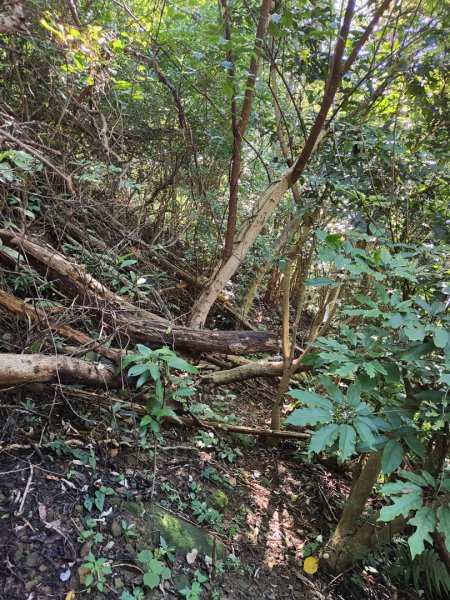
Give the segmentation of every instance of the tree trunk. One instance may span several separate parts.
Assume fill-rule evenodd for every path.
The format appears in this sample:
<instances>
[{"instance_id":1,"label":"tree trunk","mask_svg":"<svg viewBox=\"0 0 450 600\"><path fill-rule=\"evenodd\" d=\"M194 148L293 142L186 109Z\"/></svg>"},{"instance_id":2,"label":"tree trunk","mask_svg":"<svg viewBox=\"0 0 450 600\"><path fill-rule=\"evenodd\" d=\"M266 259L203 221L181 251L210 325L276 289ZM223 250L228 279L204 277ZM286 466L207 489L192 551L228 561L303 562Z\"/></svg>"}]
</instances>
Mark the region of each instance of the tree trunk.
<instances>
[{"instance_id":1,"label":"tree trunk","mask_svg":"<svg viewBox=\"0 0 450 600\"><path fill-rule=\"evenodd\" d=\"M100 363L90 363L79 359L62 356L49 356L38 354L9 354L0 354L0 386L11 386L35 383L54 383L83 384L91 387L106 388L115 388L121 385L120 378L116 377L112 368Z\"/></svg>"},{"instance_id":2,"label":"tree trunk","mask_svg":"<svg viewBox=\"0 0 450 600\"><path fill-rule=\"evenodd\" d=\"M267 221L282 199L287 190L291 188L299 179L313 153L327 135L326 120L343 77L352 67L359 53L392 0L384 0L375 13L370 22L354 45L347 59L343 60L348 36L355 8L355 0L348 0L342 24L339 33L324 90L321 106L302 150L295 164L282 177L279 181L272 184L262 196L249 219L243 225L232 248L231 256L218 265L210 281L197 300L193 308L190 321L190 326L196 328L202 328L211 307L228 282L237 271Z\"/></svg>"},{"instance_id":3,"label":"tree trunk","mask_svg":"<svg viewBox=\"0 0 450 600\"><path fill-rule=\"evenodd\" d=\"M176 326L159 316L137 307L123 300L86 272L84 267L68 260L60 253L39 241L5 230L0 230L0 239L8 246L25 255L28 262L52 282L64 296L73 300L83 307L89 306L91 312L104 322L108 323L112 331L117 334L124 345L130 341L159 346L170 345L174 350L183 349L198 352L219 352L231 354L243 354L259 352L274 352L278 347L278 339L276 334L270 332L236 331L202 331ZM0 259L11 264L11 257L0 250Z\"/></svg>"}]
</instances>

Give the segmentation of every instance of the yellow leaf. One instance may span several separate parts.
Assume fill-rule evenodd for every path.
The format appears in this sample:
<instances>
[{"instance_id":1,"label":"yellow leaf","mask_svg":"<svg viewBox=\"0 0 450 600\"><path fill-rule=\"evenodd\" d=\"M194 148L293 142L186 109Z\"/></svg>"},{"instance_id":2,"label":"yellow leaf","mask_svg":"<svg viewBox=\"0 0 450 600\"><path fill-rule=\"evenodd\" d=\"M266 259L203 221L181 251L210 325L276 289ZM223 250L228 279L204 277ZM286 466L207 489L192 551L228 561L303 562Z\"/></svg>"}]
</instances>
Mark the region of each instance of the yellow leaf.
<instances>
[{"instance_id":1,"label":"yellow leaf","mask_svg":"<svg viewBox=\"0 0 450 600\"><path fill-rule=\"evenodd\" d=\"M303 568L305 572L309 574L313 574L317 572L319 567L319 562L317 558L313 557L307 557L304 561Z\"/></svg>"},{"instance_id":2,"label":"yellow leaf","mask_svg":"<svg viewBox=\"0 0 450 600\"><path fill-rule=\"evenodd\" d=\"M71 590L66 594L65 599L66 600L74 600L75 598L75 591L73 590Z\"/></svg>"}]
</instances>

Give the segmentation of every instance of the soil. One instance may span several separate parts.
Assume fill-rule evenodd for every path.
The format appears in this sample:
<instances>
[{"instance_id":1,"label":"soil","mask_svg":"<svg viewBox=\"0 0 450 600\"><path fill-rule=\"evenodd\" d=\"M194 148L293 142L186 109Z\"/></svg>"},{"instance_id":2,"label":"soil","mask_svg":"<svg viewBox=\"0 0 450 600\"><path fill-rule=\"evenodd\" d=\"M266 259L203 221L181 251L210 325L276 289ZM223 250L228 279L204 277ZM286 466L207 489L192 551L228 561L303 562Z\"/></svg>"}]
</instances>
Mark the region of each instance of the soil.
<instances>
[{"instance_id":1,"label":"soil","mask_svg":"<svg viewBox=\"0 0 450 600\"><path fill-rule=\"evenodd\" d=\"M251 598L305 600L367 598L415 598L415 593L390 589L379 571L360 567L337 578L320 568L314 575L304 571L305 556L318 556L335 524L350 483L347 474L318 463L308 463L304 445L288 440L272 449L262 438L217 435L213 430L200 431L176 426L163 428L157 440L150 437L147 449L141 446L138 423L132 415L77 399L76 389L68 388L50 393L44 389L37 392L0 391L0 409L3 425L0 438L0 600L13 599L133 598L132 590L140 587L145 590L145 598L189 598L188 592L179 592L200 578L201 599L233 600ZM226 419L260 427L267 425L275 390L263 380L234 386L228 393L196 398L196 409L201 402L207 404ZM137 558L142 550L153 550L156 559L171 571L153 591L142 585L147 567ZM176 517L179 542L171 546L153 517L155 508ZM183 545L183 523L193 527L211 546L211 556Z\"/></svg>"}]
</instances>

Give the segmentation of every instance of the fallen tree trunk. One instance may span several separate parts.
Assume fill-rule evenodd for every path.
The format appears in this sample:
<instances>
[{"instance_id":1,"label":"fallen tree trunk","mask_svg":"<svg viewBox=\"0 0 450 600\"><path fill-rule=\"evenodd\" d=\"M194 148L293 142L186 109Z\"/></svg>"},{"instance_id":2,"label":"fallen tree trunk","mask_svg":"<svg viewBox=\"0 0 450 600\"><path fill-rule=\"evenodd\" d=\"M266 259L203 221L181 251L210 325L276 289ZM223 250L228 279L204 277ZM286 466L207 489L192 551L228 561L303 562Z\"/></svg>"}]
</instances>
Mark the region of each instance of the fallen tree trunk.
<instances>
[{"instance_id":1,"label":"fallen tree trunk","mask_svg":"<svg viewBox=\"0 0 450 600\"><path fill-rule=\"evenodd\" d=\"M252 362L226 370L209 373L202 376L202 383L214 386L225 385L258 377L275 377L283 375L283 362L274 362L263 360L256 362ZM310 365L299 364L294 372L309 372L315 369Z\"/></svg>"},{"instance_id":2,"label":"fallen tree trunk","mask_svg":"<svg viewBox=\"0 0 450 600\"><path fill-rule=\"evenodd\" d=\"M0 386L6 386L39 383L56 383L81 384L101 388L114 388L121 385L120 378L116 377L112 368L100 363L90 363L79 359L62 356L50 356L39 354L7 354L0 354Z\"/></svg>"},{"instance_id":3,"label":"fallen tree trunk","mask_svg":"<svg viewBox=\"0 0 450 600\"><path fill-rule=\"evenodd\" d=\"M120 363L122 351L110 348L106 348L99 342L91 338L85 334L67 325L56 324L52 325L45 311L35 308L28 303L17 298L1 290L0 291L0 306L8 311L19 316L24 316L34 322L38 322L50 328L58 334L65 338L78 343L90 350L92 350L116 363Z\"/></svg>"},{"instance_id":4,"label":"fallen tree trunk","mask_svg":"<svg viewBox=\"0 0 450 600\"><path fill-rule=\"evenodd\" d=\"M0 230L0 239L3 243L26 257L26 261L52 282L61 293L84 307L88 306L90 311L95 314L102 323L106 322L113 332L117 334L124 345L128 344L130 340L134 343L138 342L154 346L168 345L175 350L183 349L199 352L219 352L229 354L243 354L259 352L274 352L278 346L278 339L276 334L270 332L238 331L217 331L192 329L176 326L155 314L135 306L112 293L109 289L87 273L83 266L69 260L60 253L38 240L6 230ZM0 249L0 259L11 265L11 257Z\"/></svg>"}]
</instances>

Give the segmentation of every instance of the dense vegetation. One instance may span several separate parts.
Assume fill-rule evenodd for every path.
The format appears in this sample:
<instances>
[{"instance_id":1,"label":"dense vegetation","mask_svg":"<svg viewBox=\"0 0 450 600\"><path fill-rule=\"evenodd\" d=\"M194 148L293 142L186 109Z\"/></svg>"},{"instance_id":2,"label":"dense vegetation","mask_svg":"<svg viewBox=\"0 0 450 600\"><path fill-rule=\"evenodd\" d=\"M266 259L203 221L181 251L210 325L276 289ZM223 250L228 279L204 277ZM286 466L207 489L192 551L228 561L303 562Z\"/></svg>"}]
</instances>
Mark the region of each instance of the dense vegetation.
<instances>
[{"instance_id":1,"label":"dense vegetation","mask_svg":"<svg viewBox=\"0 0 450 600\"><path fill-rule=\"evenodd\" d=\"M450 381L449 40L449 3L442 0L387 0L369 3L292 0L232 1L172 0L62 0L22 2L15 0L0 6L1 125L0 130L0 316L4 332L0 339L0 386L53 382L152 391L140 425L140 444L145 447L165 419L179 419L171 403L186 404L201 386L225 386L255 378L273 377L273 407L267 417L273 434L250 427L244 433L263 435L276 447L283 433L305 444L311 461L334 457L352 473L351 488L333 533L320 550L322 564L338 575L378 552L392 552L412 568L412 582L418 586L420 569L426 569L428 590L437 597L450 593L450 497L448 392ZM209 360L222 370L201 370Z\"/></svg>"}]
</instances>

